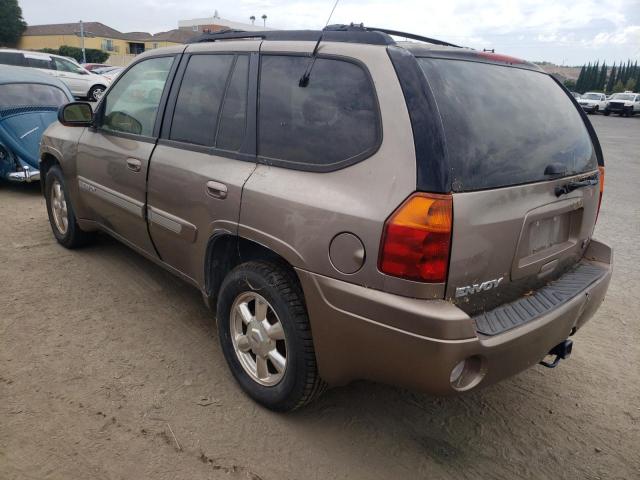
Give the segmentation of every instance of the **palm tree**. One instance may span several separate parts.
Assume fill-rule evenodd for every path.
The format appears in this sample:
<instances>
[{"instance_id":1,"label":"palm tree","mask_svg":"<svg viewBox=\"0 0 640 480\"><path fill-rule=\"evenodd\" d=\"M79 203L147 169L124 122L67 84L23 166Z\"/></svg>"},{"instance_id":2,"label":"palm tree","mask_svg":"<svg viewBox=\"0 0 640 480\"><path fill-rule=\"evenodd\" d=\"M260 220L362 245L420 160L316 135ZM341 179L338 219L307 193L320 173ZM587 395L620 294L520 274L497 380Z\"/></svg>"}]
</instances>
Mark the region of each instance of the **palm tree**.
<instances>
[{"instance_id":1,"label":"palm tree","mask_svg":"<svg viewBox=\"0 0 640 480\"><path fill-rule=\"evenodd\" d=\"M253 26L255 23L256 18L253 14L251 17L250 15L250 19L252 23Z\"/></svg>"},{"instance_id":2,"label":"palm tree","mask_svg":"<svg viewBox=\"0 0 640 480\"><path fill-rule=\"evenodd\" d=\"M266 27L266 23L267 15L265 14L263 14L261 18L263 19L263 26Z\"/></svg>"}]
</instances>

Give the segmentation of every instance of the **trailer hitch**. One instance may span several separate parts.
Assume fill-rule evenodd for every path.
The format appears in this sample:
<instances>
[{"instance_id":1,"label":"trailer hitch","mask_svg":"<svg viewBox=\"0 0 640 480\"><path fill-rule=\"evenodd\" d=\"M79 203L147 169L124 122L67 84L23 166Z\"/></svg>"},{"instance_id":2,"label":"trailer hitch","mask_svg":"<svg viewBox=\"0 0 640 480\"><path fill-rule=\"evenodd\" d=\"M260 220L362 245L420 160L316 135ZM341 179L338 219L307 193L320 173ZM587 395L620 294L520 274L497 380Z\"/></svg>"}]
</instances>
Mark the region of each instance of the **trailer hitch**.
<instances>
[{"instance_id":1,"label":"trailer hitch","mask_svg":"<svg viewBox=\"0 0 640 480\"><path fill-rule=\"evenodd\" d=\"M567 339L559 344L552 348L547 355L555 356L555 359L551 362L547 362L543 360L539 362L542 366L549 368L555 368L559 363L561 359L568 359L571 355L573 344L572 340Z\"/></svg>"}]
</instances>

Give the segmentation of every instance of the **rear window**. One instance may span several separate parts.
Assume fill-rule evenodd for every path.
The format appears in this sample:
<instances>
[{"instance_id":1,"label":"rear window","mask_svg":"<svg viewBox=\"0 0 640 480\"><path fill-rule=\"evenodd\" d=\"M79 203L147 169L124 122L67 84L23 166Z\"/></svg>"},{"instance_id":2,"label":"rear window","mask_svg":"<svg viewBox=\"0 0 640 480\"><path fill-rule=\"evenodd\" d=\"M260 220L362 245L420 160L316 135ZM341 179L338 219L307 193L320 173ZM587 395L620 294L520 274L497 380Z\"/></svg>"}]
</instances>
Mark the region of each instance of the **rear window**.
<instances>
[{"instance_id":1,"label":"rear window","mask_svg":"<svg viewBox=\"0 0 640 480\"><path fill-rule=\"evenodd\" d=\"M58 107L70 101L62 90L54 86L39 84L31 84L25 83L23 84L8 84L0 85L0 106L4 107L27 106L41 106Z\"/></svg>"},{"instance_id":2,"label":"rear window","mask_svg":"<svg viewBox=\"0 0 640 480\"><path fill-rule=\"evenodd\" d=\"M587 129L578 111L564 91L548 75L524 69L459 60L418 58L419 63L434 93L444 128L449 166L451 170L453 191L472 191L534 182L551 179L543 174L549 164L561 164L566 167L566 176L589 171L597 168L597 158Z\"/></svg>"}]
</instances>

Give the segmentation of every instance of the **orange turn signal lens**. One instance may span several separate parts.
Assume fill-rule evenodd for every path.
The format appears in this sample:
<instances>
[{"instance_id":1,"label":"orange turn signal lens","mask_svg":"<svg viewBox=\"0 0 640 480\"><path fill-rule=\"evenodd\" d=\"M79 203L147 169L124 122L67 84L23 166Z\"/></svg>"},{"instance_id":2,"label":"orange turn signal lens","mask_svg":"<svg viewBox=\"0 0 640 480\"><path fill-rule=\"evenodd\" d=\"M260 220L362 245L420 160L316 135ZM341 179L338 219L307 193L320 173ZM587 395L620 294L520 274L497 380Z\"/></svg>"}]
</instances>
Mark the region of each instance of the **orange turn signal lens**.
<instances>
[{"instance_id":1,"label":"orange turn signal lens","mask_svg":"<svg viewBox=\"0 0 640 480\"><path fill-rule=\"evenodd\" d=\"M407 199L390 217L385 223L379 260L379 269L383 273L412 280L436 283L442 283L446 281L448 269L453 216L452 195L416 193Z\"/></svg>"}]
</instances>

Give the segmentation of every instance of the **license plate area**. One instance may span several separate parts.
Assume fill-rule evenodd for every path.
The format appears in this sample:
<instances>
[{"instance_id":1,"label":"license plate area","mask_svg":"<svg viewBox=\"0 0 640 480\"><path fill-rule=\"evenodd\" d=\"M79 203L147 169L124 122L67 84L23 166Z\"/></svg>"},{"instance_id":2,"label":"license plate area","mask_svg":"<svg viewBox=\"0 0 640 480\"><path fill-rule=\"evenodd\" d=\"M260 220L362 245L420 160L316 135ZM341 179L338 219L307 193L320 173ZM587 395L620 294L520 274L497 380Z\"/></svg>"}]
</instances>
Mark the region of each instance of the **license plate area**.
<instances>
[{"instance_id":1,"label":"license plate area","mask_svg":"<svg viewBox=\"0 0 640 480\"><path fill-rule=\"evenodd\" d=\"M511 276L513 280L539 274L542 270L559 263L556 260L580 253L581 249L580 240L584 214L584 208L582 199L568 199L537 208L528 212L525 218L512 268Z\"/></svg>"}]
</instances>

